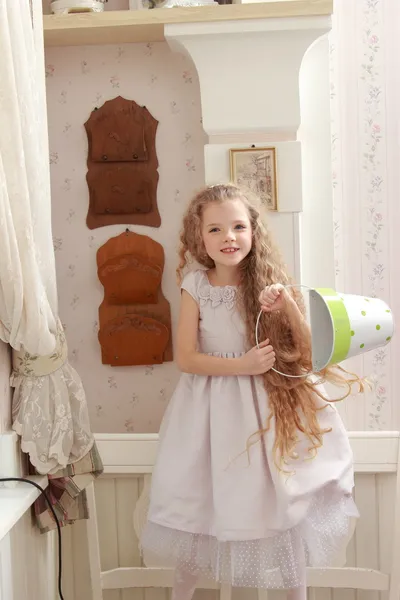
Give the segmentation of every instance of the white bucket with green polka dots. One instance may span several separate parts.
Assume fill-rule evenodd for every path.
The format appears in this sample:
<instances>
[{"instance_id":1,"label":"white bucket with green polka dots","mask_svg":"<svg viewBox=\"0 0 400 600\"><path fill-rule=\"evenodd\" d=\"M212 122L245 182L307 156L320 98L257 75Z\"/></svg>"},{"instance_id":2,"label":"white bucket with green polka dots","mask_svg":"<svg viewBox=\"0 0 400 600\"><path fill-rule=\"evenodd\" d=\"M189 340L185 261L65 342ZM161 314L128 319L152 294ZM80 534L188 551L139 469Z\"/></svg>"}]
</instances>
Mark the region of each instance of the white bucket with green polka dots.
<instances>
[{"instance_id":1,"label":"white bucket with green polka dots","mask_svg":"<svg viewBox=\"0 0 400 600\"><path fill-rule=\"evenodd\" d=\"M348 358L376 349L389 343L394 333L394 324L392 311L381 299L338 293L332 289L317 288L310 290L310 312L312 343L313 371L318 372L330 365L339 363Z\"/></svg>"}]
</instances>

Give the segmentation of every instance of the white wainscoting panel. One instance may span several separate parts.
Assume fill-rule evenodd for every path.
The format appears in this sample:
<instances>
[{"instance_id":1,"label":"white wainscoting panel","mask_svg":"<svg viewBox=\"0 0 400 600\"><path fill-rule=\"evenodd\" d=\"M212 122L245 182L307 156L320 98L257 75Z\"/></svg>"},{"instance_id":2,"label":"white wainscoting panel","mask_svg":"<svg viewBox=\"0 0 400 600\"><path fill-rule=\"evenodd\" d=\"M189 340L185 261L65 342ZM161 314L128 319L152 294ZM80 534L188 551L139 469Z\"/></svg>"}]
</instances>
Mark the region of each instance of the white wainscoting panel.
<instances>
[{"instance_id":1,"label":"white wainscoting panel","mask_svg":"<svg viewBox=\"0 0 400 600\"><path fill-rule=\"evenodd\" d=\"M58 596L56 589L56 539L54 533L42 535L33 523L31 512L29 509L18 521L11 530L0 542L0 600L55 600ZM73 596L65 595L65 600L71 600Z\"/></svg>"},{"instance_id":2,"label":"white wainscoting panel","mask_svg":"<svg viewBox=\"0 0 400 600\"><path fill-rule=\"evenodd\" d=\"M133 523L135 506L142 494L145 477L151 473L157 451L157 435L98 434L97 441L105 466L105 473L94 485L102 578L98 577L98 585L92 585L90 576L88 534L94 529L84 521L63 530L64 568L64 589L67 600L169 600L172 574L169 570L143 568ZM399 557L400 534L395 544L395 532L400 530L399 515L395 513L395 502L400 503L400 489L398 476L399 432L357 432L349 434L355 457L356 482L355 495L361 515L355 534L348 547L346 567L357 567L351 571L337 570L309 570L309 600L386 600L393 570L393 547ZM265 593L264 591L221 588L210 582L201 582L207 589L196 590L196 600L267 600L279 600L285 596L280 592ZM98 542L91 547L92 564ZM398 576L394 573L392 581L397 588ZM392 587L391 600L398 598Z\"/></svg>"}]
</instances>

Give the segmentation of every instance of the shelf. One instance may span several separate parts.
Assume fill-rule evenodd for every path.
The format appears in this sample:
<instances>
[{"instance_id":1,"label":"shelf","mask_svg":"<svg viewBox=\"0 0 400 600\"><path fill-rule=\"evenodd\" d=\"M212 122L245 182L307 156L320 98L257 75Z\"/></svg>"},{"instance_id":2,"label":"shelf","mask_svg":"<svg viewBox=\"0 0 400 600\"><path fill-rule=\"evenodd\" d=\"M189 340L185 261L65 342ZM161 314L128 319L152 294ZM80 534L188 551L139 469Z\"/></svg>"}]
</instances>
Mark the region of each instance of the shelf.
<instances>
[{"instance_id":1,"label":"shelf","mask_svg":"<svg viewBox=\"0 0 400 600\"><path fill-rule=\"evenodd\" d=\"M0 540L4 538L40 495L40 491L35 487L27 483L20 482L14 487L10 488L0 487ZM27 478L38 484L43 488L46 489L48 485L48 478L45 476L32 476Z\"/></svg>"},{"instance_id":2,"label":"shelf","mask_svg":"<svg viewBox=\"0 0 400 600\"><path fill-rule=\"evenodd\" d=\"M268 2L164 9L121 11L106 11L102 13L90 13L63 15L50 15L44 16L44 42L46 47L55 46L71 46L116 44L138 42L153 42L164 41L164 26L168 24L195 23L226 21L233 21L255 19L322 16L331 15L333 11L333 0L272 0Z\"/></svg>"}]
</instances>

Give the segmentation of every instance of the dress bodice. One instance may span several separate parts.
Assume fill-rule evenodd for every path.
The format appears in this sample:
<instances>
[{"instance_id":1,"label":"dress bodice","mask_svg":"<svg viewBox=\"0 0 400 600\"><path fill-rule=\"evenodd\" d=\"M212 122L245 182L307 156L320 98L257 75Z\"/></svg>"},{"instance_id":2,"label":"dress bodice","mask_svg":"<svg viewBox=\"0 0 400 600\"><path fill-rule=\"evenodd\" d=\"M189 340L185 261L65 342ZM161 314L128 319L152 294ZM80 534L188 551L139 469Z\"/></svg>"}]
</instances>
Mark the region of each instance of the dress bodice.
<instances>
[{"instance_id":1,"label":"dress bodice","mask_svg":"<svg viewBox=\"0 0 400 600\"><path fill-rule=\"evenodd\" d=\"M198 302L200 312L199 333L199 350L204 353L221 354L240 354L246 351L246 336L245 325L237 307L237 288L233 286L212 286L209 282L207 274L203 269L186 274L181 286Z\"/></svg>"}]
</instances>

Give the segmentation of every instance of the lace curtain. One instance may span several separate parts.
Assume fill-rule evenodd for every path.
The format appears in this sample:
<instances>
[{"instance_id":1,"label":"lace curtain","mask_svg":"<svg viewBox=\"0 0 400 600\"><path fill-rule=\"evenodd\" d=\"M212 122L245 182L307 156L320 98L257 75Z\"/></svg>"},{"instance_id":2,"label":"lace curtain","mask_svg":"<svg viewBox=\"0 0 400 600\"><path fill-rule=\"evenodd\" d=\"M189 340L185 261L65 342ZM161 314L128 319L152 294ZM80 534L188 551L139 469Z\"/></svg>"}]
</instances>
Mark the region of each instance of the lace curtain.
<instances>
[{"instance_id":1,"label":"lace curtain","mask_svg":"<svg viewBox=\"0 0 400 600\"><path fill-rule=\"evenodd\" d=\"M13 427L22 439L22 450L29 453L31 462L39 473L52 473L83 457L93 446L93 437L90 430L85 394L80 378L68 363L66 341L58 315L55 263L52 239L49 161L45 91L44 55L41 0L0 0L0 338L13 347L13 373L10 384L15 388L13 406Z\"/></svg>"}]
</instances>

